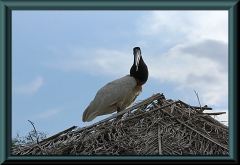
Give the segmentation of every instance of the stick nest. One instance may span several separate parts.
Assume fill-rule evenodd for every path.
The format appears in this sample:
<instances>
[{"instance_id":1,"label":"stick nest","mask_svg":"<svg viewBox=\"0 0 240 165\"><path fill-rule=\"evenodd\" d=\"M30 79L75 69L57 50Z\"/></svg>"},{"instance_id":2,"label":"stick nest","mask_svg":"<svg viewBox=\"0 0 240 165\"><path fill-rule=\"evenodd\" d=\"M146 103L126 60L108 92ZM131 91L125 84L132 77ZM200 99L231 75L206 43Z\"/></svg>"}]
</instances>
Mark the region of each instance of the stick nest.
<instances>
[{"instance_id":1,"label":"stick nest","mask_svg":"<svg viewBox=\"0 0 240 165\"><path fill-rule=\"evenodd\" d=\"M74 126L53 136L34 144L27 144L23 146L19 145L12 149L12 155L228 155L228 127L213 118L207 114L203 113L203 109L201 107L191 106L185 103L180 100L176 101L165 99L164 95L158 93L141 102L134 105L125 110L120 112L94 124L83 128L78 128Z\"/></svg>"}]
</instances>

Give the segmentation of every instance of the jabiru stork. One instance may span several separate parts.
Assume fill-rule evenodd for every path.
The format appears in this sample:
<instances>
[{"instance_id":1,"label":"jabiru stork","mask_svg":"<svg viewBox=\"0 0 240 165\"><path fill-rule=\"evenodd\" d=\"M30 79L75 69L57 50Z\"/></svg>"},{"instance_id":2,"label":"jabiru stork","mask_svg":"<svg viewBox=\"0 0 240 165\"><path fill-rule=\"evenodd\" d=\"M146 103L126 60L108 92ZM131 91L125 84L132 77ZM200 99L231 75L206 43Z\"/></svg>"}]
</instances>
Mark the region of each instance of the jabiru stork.
<instances>
[{"instance_id":1,"label":"jabiru stork","mask_svg":"<svg viewBox=\"0 0 240 165\"><path fill-rule=\"evenodd\" d=\"M142 91L142 85L146 83L148 79L148 68L143 59L141 54L141 50L140 47L134 47L133 49L134 61L132 66L130 70L130 74L118 79L111 82L110 82L104 86L98 91L93 100L85 110L83 113L82 120L84 122L89 122L96 118L98 116L109 114L110 114L116 111L119 112L131 105Z\"/></svg>"}]
</instances>

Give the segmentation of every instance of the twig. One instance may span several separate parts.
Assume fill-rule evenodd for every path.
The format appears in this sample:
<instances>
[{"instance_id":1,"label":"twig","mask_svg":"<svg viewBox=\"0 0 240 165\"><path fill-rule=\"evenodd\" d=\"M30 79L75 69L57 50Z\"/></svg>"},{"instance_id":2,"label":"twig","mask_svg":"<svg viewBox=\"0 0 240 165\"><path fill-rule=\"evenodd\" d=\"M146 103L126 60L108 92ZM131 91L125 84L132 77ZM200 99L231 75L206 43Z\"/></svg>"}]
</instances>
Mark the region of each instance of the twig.
<instances>
[{"instance_id":1,"label":"twig","mask_svg":"<svg viewBox=\"0 0 240 165\"><path fill-rule=\"evenodd\" d=\"M200 132L192 127L186 124L182 121L178 119L175 120L184 125L195 132L199 135L201 135L203 137L216 144L227 150L228 149L226 145L220 143L214 139L210 137L208 137L204 134ZM162 109L162 111L169 115L171 117L175 117L173 115L166 111L167 110Z\"/></svg>"},{"instance_id":2,"label":"twig","mask_svg":"<svg viewBox=\"0 0 240 165\"><path fill-rule=\"evenodd\" d=\"M41 141L39 142L41 143L52 140L53 139L59 136L60 135L61 135L76 128L78 126L73 126L69 128L54 135L45 139L44 139ZM70 133L69 135L71 135ZM65 136L65 135L64 134L64 136Z\"/></svg>"},{"instance_id":3,"label":"twig","mask_svg":"<svg viewBox=\"0 0 240 165\"><path fill-rule=\"evenodd\" d=\"M158 125L158 135L159 149L159 155L162 155L162 149L161 142L161 138L160 125Z\"/></svg>"},{"instance_id":4,"label":"twig","mask_svg":"<svg viewBox=\"0 0 240 165\"><path fill-rule=\"evenodd\" d=\"M43 155L44 153L44 152L42 148L39 144L38 135L33 122L29 120L28 120L32 125L36 134L37 144L40 149L42 153ZM30 133L31 140L32 139L34 141L31 135Z\"/></svg>"},{"instance_id":5,"label":"twig","mask_svg":"<svg viewBox=\"0 0 240 165\"><path fill-rule=\"evenodd\" d=\"M203 110L201 106L200 101L198 96L198 92L197 94L195 90L194 91L197 97L200 107L201 112L203 112Z\"/></svg>"},{"instance_id":6,"label":"twig","mask_svg":"<svg viewBox=\"0 0 240 165\"><path fill-rule=\"evenodd\" d=\"M28 120L32 125L34 129L36 135L37 143L39 143L37 131L36 130L33 122L29 120ZM32 137L31 136L30 134L30 138L31 137L33 141L34 141Z\"/></svg>"}]
</instances>

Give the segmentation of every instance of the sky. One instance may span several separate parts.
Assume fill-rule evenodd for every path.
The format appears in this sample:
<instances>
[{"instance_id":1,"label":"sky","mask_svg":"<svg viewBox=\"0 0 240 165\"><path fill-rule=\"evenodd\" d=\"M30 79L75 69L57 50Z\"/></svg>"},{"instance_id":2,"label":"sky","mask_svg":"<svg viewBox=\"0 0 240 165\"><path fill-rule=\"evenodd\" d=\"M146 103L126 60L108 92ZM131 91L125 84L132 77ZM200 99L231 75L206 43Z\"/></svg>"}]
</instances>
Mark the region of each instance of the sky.
<instances>
[{"instance_id":1,"label":"sky","mask_svg":"<svg viewBox=\"0 0 240 165\"><path fill-rule=\"evenodd\" d=\"M227 112L223 115L213 116L220 121L228 121L228 10L182 11L155 10L132 11L32 11L12 11L12 137L16 136L17 132L23 137L34 128L28 120L32 121L38 131L47 133L48 137L73 126L84 127L95 123L112 115L99 116L90 122L82 122L82 114L100 88L109 82L122 77L128 74L133 63L133 48L137 46L141 48L143 58L149 69L149 77L147 83L143 87L143 92L137 97L136 102L146 99L156 93L163 93L167 99L181 100L190 105L200 106L194 90L198 93L199 100L202 106L207 105L214 109L207 112Z\"/></svg>"}]
</instances>

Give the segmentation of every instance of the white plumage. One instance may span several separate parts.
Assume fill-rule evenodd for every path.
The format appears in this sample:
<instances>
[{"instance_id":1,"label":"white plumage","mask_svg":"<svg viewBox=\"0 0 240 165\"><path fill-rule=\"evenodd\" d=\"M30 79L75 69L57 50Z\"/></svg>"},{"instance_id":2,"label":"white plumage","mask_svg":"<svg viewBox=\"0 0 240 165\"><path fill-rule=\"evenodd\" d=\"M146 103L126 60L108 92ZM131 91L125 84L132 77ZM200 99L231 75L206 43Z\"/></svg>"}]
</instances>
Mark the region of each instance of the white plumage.
<instances>
[{"instance_id":1,"label":"white plumage","mask_svg":"<svg viewBox=\"0 0 240 165\"><path fill-rule=\"evenodd\" d=\"M137 97L142 91L142 85L146 83L148 79L148 68L143 59L141 55L141 51L140 47L134 47L133 50L134 59L133 64L130 69L130 75L127 75L121 78L111 82L102 87L97 93L94 99L85 110L83 113L82 120L84 122L88 121L88 122L93 120L94 119L98 116L104 115L112 113L116 111L118 112L123 110L129 106L134 102Z\"/></svg>"},{"instance_id":2,"label":"white plumage","mask_svg":"<svg viewBox=\"0 0 240 165\"><path fill-rule=\"evenodd\" d=\"M127 75L123 77L113 81L107 84L100 89L97 93L94 99L90 104L85 110L82 118L83 122L90 121L94 119L98 116L109 114L114 112L117 110L117 106L121 110L123 110L129 106L134 102L137 97L142 91L142 87L141 85L137 85L135 78L129 75Z\"/></svg>"}]
</instances>

